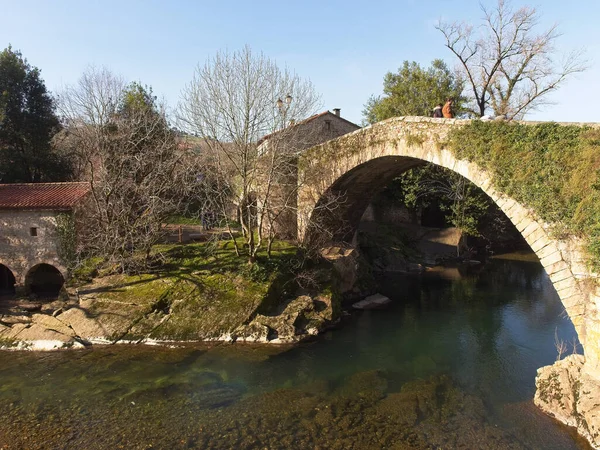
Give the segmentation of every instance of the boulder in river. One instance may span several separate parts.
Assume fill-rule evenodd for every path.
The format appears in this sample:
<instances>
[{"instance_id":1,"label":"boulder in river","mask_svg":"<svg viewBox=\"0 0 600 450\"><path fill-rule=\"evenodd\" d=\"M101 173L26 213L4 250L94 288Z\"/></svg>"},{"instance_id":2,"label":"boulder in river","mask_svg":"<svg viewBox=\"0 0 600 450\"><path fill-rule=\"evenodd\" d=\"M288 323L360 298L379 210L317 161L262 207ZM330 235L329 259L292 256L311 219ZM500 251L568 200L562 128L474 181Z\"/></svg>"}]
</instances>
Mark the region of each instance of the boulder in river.
<instances>
[{"instance_id":1,"label":"boulder in river","mask_svg":"<svg viewBox=\"0 0 600 450\"><path fill-rule=\"evenodd\" d=\"M576 427L579 434L585 437L595 450L600 448L600 404L598 400L600 393L600 381L594 376L587 373L584 366L585 360L584 355L572 354L556 362L552 365L538 369L536 380L536 391L534 399L535 405L559 421L569 426Z\"/></svg>"},{"instance_id":2,"label":"boulder in river","mask_svg":"<svg viewBox=\"0 0 600 450\"><path fill-rule=\"evenodd\" d=\"M355 309L367 310L368 309L380 309L385 307L391 303L391 300L387 297L378 293L373 295L369 296L362 300L353 304L352 307Z\"/></svg>"}]
</instances>

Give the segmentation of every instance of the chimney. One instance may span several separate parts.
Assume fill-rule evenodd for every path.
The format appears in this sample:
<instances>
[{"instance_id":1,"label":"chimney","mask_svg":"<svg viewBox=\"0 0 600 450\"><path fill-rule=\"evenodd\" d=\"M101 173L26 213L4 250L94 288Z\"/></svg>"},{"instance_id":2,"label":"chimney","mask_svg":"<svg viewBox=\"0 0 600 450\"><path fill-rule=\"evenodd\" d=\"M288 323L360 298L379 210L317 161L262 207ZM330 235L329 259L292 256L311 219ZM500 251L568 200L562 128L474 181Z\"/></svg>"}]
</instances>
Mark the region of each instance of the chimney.
<instances>
[{"instance_id":1,"label":"chimney","mask_svg":"<svg viewBox=\"0 0 600 450\"><path fill-rule=\"evenodd\" d=\"M334 108L333 110L334 114L338 117L340 117L340 115L341 109L339 108Z\"/></svg>"}]
</instances>

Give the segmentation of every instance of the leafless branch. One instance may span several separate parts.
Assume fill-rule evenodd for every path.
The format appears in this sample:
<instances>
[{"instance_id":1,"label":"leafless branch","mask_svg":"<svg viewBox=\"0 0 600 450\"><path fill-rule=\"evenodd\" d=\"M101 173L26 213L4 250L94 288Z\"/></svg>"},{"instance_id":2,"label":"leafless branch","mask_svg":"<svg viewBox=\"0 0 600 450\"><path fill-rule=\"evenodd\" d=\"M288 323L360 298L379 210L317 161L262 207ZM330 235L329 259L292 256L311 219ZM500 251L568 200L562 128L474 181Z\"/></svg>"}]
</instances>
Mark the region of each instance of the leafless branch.
<instances>
[{"instance_id":1,"label":"leafless branch","mask_svg":"<svg viewBox=\"0 0 600 450\"><path fill-rule=\"evenodd\" d=\"M492 9L481 6L484 16L479 35L475 36L473 27L467 24L439 22L436 28L444 35L446 47L457 57L461 71L470 84L477 114L483 117L488 107L492 108L495 115L504 115L508 119L520 119L528 112L548 103L546 95L561 87L567 79L587 69L587 64L581 51L572 52L565 57L562 64L556 61L555 43L560 36L556 25L540 33L537 32L540 17L535 8L525 7L513 10L507 0L498 0L496 7Z\"/></svg>"}]
</instances>

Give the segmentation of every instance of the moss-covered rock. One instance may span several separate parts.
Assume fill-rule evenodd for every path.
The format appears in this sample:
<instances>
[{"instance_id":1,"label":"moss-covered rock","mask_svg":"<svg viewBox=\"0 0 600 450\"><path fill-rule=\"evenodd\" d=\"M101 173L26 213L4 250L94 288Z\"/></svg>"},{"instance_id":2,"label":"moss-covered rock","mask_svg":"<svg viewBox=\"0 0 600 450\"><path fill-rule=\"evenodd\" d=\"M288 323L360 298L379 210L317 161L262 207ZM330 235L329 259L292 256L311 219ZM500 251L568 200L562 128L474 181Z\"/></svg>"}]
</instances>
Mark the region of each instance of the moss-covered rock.
<instances>
[{"instance_id":1,"label":"moss-covered rock","mask_svg":"<svg viewBox=\"0 0 600 450\"><path fill-rule=\"evenodd\" d=\"M273 315L267 315L257 314L251 322L235 331L235 338L244 341L255 341L264 342L269 341L277 343L290 343L297 342L319 333L335 322L337 318L333 310L331 296L324 294L314 297L303 295L296 297L280 307L279 312Z\"/></svg>"}]
</instances>

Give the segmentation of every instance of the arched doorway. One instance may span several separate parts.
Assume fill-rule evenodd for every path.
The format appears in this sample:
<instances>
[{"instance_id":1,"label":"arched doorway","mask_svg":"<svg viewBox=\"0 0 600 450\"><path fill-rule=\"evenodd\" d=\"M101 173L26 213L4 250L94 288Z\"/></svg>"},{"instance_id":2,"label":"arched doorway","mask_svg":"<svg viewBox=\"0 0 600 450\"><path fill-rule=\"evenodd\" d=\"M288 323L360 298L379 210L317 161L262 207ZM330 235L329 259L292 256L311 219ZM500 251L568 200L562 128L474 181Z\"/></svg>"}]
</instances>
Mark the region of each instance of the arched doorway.
<instances>
[{"instance_id":1,"label":"arched doorway","mask_svg":"<svg viewBox=\"0 0 600 450\"><path fill-rule=\"evenodd\" d=\"M42 263L31 268L27 274L25 280L25 285L28 292L35 295L40 298L45 299L56 299L58 296L64 284L64 278L60 271L55 267L49 264Z\"/></svg>"},{"instance_id":2,"label":"arched doorway","mask_svg":"<svg viewBox=\"0 0 600 450\"><path fill-rule=\"evenodd\" d=\"M13 272L6 266L0 263L0 297L14 296L15 292L15 286L16 282Z\"/></svg>"}]
</instances>

